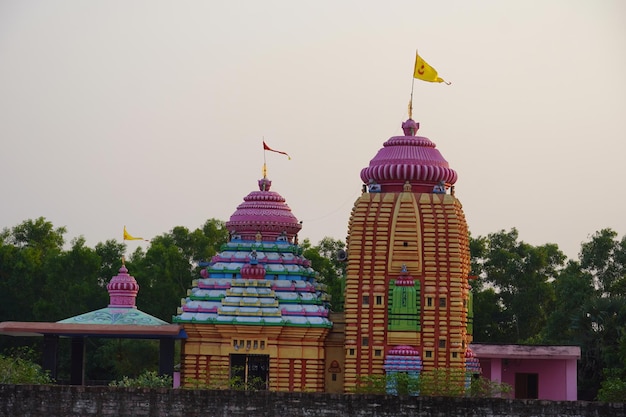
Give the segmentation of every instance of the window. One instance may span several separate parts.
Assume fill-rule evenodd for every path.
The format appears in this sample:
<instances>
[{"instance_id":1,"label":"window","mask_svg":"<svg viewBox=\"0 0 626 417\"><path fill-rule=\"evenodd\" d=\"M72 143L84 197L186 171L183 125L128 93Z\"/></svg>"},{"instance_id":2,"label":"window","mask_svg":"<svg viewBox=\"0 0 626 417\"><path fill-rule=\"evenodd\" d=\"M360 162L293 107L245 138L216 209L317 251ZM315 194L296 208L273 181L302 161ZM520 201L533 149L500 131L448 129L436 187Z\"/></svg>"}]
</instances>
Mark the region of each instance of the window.
<instances>
[{"instance_id":1,"label":"window","mask_svg":"<svg viewBox=\"0 0 626 417\"><path fill-rule=\"evenodd\" d=\"M427 305L428 307L432 307L433 305L433 301L432 297L427 297Z\"/></svg>"},{"instance_id":2,"label":"window","mask_svg":"<svg viewBox=\"0 0 626 417\"><path fill-rule=\"evenodd\" d=\"M353 356L355 354L355 350L354 348L350 348L349 351L349 355Z\"/></svg>"},{"instance_id":3,"label":"window","mask_svg":"<svg viewBox=\"0 0 626 417\"><path fill-rule=\"evenodd\" d=\"M439 342L439 348L445 348L446 346L446 340L444 339L440 339Z\"/></svg>"},{"instance_id":4,"label":"window","mask_svg":"<svg viewBox=\"0 0 626 417\"><path fill-rule=\"evenodd\" d=\"M332 373L332 381L337 381L337 375L336 373Z\"/></svg>"},{"instance_id":5,"label":"window","mask_svg":"<svg viewBox=\"0 0 626 417\"><path fill-rule=\"evenodd\" d=\"M378 295L376 297L376 305L382 305L382 296Z\"/></svg>"},{"instance_id":6,"label":"window","mask_svg":"<svg viewBox=\"0 0 626 417\"><path fill-rule=\"evenodd\" d=\"M362 337L362 346L367 346L369 345L369 341L368 337Z\"/></svg>"},{"instance_id":7,"label":"window","mask_svg":"<svg viewBox=\"0 0 626 417\"><path fill-rule=\"evenodd\" d=\"M458 352L452 352L452 358L457 358L458 356Z\"/></svg>"},{"instance_id":8,"label":"window","mask_svg":"<svg viewBox=\"0 0 626 417\"><path fill-rule=\"evenodd\" d=\"M426 350L425 353L425 357L428 358L432 358L432 351L428 350Z\"/></svg>"},{"instance_id":9,"label":"window","mask_svg":"<svg viewBox=\"0 0 626 417\"><path fill-rule=\"evenodd\" d=\"M442 297L439 300L439 307L446 307L446 298Z\"/></svg>"},{"instance_id":10,"label":"window","mask_svg":"<svg viewBox=\"0 0 626 417\"><path fill-rule=\"evenodd\" d=\"M362 304L365 305L369 305L369 296L365 295L363 296L362 297Z\"/></svg>"},{"instance_id":11,"label":"window","mask_svg":"<svg viewBox=\"0 0 626 417\"><path fill-rule=\"evenodd\" d=\"M382 351L380 349L376 349L374 352L374 356L376 357L380 357L382 355Z\"/></svg>"}]
</instances>

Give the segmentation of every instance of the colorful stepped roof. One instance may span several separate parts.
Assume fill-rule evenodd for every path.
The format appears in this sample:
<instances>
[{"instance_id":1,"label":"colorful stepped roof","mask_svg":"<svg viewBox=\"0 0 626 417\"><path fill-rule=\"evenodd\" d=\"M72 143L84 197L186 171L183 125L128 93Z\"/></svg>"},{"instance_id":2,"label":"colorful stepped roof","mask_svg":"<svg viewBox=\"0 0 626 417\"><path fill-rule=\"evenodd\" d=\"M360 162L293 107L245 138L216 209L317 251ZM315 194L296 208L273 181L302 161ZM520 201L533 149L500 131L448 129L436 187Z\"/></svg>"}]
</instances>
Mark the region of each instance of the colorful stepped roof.
<instances>
[{"instance_id":1,"label":"colorful stepped roof","mask_svg":"<svg viewBox=\"0 0 626 417\"><path fill-rule=\"evenodd\" d=\"M360 177L365 184L373 185L378 184L381 188L378 192L399 192L407 182L411 185L414 192L431 192L433 188L441 183L445 186L449 186L455 183L457 179L457 173L449 167L448 163L436 148L436 144L425 137L415 136L420 124L409 118L401 125L405 136L395 136L386 141L376 155L370 162L369 166L361 170Z\"/></svg>"},{"instance_id":2,"label":"colorful stepped roof","mask_svg":"<svg viewBox=\"0 0 626 417\"><path fill-rule=\"evenodd\" d=\"M418 351L411 346L405 345L399 345L391 349L386 356L384 365L384 369L388 372L392 371L403 372L409 371L418 372L422 370L422 362Z\"/></svg>"},{"instance_id":3,"label":"colorful stepped roof","mask_svg":"<svg viewBox=\"0 0 626 417\"><path fill-rule=\"evenodd\" d=\"M247 195L226 224L230 234L230 241L221 247L220 252L208 262L202 263L201 278L194 280L186 298L182 299L178 314L172 318L174 323L200 323L266 325L312 327L331 327L332 323L328 320L329 310L329 298L325 286L316 281L317 273L310 267L310 261L302 256L302 250L297 243L297 232L302 228L281 195L270 190L271 181L264 177L259 182L259 190Z\"/></svg>"},{"instance_id":4,"label":"colorful stepped roof","mask_svg":"<svg viewBox=\"0 0 626 417\"><path fill-rule=\"evenodd\" d=\"M107 286L110 298L110 302L108 307L69 318L56 322L60 323L89 324L119 325L138 325L153 326L168 325L169 323L143 312L137 309L135 302L139 287L134 277L129 275L126 267L123 264L118 274L112 278Z\"/></svg>"},{"instance_id":5,"label":"colorful stepped roof","mask_svg":"<svg viewBox=\"0 0 626 417\"><path fill-rule=\"evenodd\" d=\"M468 346L465 353L466 372L474 374L481 374L482 370L478 358L474 354L472 350Z\"/></svg>"}]
</instances>

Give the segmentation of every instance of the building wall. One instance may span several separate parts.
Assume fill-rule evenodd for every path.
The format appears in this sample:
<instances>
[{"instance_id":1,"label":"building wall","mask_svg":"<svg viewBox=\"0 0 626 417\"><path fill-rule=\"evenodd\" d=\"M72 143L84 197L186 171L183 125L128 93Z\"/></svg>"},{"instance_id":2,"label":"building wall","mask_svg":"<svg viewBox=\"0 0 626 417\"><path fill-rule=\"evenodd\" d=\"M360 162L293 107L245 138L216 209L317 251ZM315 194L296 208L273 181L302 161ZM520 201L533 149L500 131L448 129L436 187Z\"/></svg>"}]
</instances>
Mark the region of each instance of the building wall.
<instances>
[{"instance_id":1,"label":"building wall","mask_svg":"<svg viewBox=\"0 0 626 417\"><path fill-rule=\"evenodd\" d=\"M269 372L268 389L275 391L302 391L319 392L324 391L325 375L325 359L324 344L328 328L285 326L231 325L196 324L184 324L184 329L188 336L182 350L183 372L181 376L183 386L189 387L194 386L217 388L227 388L230 375L230 354L269 355Z\"/></svg>"},{"instance_id":2,"label":"building wall","mask_svg":"<svg viewBox=\"0 0 626 417\"><path fill-rule=\"evenodd\" d=\"M326 338L325 345L325 387L324 392L331 393L342 393L344 388L345 366L345 352L344 348L345 342L345 313L331 313L330 319L333 323L333 327Z\"/></svg>"},{"instance_id":3,"label":"building wall","mask_svg":"<svg viewBox=\"0 0 626 417\"><path fill-rule=\"evenodd\" d=\"M458 417L471 415L476 417L535 416L561 416L580 417L587 416L608 417L626 415L626 403L563 402L470 398L423 397L305 393L227 391L209 390L121 388L42 385L0 385L0 416L50 417L61 416L105 417L128 417L132 416L173 417L205 416L218 417L285 417L345 417L373 415L380 417L398 417L419 415L423 417L438 416Z\"/></svg>"},{"instance_id":4,"label":"building wall","mask_svg":"<svg viewBox=\"0 0 626 417\"><path fill-rule=\"evenodd\" d=\"M493 358L489 359L480 359L483 375L486 378L499 381L510 385L515 389L515 382L516 374L521 373L534 374L538 374L538 399L560 401L565 400L574 401L577 397L576 389L577 385L576 376L576 359L508 359Z\"/></svg>"}]
</instances>

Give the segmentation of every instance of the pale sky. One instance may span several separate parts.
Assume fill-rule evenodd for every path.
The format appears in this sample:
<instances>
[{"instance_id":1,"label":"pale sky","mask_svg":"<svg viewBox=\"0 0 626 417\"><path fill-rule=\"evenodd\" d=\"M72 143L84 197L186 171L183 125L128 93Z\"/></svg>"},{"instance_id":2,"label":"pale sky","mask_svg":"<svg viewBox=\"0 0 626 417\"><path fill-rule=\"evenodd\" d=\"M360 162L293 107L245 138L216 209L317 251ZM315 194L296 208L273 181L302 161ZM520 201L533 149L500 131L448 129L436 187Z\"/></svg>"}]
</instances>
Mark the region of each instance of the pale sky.
<instances>
[{"instance_id":1,"label":"pale sky","mask_svg":"<svg viewBox=\"0 0 626 417\"><path fill-rule=\"evenodd\" d=\"M400 125L407 117L415 50L452 86L414 81L414 118L421 123L420 135L431 139L459 176L455 193L462 203L473 236L517 227L522 240L532 244L556 243L570 257L576 257L580 247L595 231L608 227L626 235L625 153L626 149L626 2L619 0L308 1L44 1L0 0L0 229L42 216L58 227L67 227L66 241L83 234L89 247L109 239L121 241L124 224L131 234L148 238L170 231L174 226L199 227L209 218L227 220L262 175L264 137L270 147L290 153L292 159L267 152L268 176L304 226L299 239L346 238L349 213L362 188L359 174L389 137L402 134ZM130 241L128 251L148 243Z\"/></svg>"}]
</instances>

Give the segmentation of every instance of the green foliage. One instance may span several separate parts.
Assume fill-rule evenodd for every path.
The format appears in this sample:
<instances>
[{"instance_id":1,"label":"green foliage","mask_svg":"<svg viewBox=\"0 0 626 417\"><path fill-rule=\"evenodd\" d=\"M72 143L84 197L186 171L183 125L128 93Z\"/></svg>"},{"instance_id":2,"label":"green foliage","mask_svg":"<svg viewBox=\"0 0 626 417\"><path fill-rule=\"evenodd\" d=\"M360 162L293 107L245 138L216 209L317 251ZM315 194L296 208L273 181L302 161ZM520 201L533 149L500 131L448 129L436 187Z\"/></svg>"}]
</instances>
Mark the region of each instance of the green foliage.
<instances>
[{"instance_id":1,"label":"green foliage","mask_svg":"<svg viewBox=\"0 0 626 417\"><path fill-rule=\"evenodd\" d=\"M387 375L359 375L355 386L352 392L359 394L385 394L387 385Z\"/></svg>"},{"instance_id":2,"label":"green foliage","mask_svg":"<svg viewBox=\"0 0 626 417\"><path fill-rule=\"evenodd\" d=\"M154 371L146 371L135 378L130 378L125 376L120 380L111 382L108 386L115 387L144 388L171 388L173 384L172 377L167 375L158 375L158 373Z\"/></svg>"},{"instance_id":3,"label":"green foliage","mask_svg":"<svg viewBox=\"0 0 626 417\"><path fill-rule=\"evenodd\" d=\"M513 388L511 385L504 383L490 380L481 376L481 377L472 379L468 390L467 391L466 395L470 397L487 398L510 398L513 392Z\"/></svg>"},{"instance_id":4,"label":"green foliage","mask_svg":"<svg viewBox=\"0 0 626 417\"><path fill-rule=\"evenodd\" d=\"M472 285L475 293L474 306L474 328L479 331L475 335L475 341L482 342L523 343L539 334L545 326L555 301L554 289L551 283L555 279L562 268L566 257L553 243L540 246L533 246L518 240L518 231L514 228L508 232L502 231L490 234L485 238L470 239L470 248L473 259L472 263L473 273L479 277ZM489 311L489 316L484 314L485 309ZM483 291L489 292L481 297Z\"/></svg>"},{"instance_id":5,"label":"green foliage","mask_svg":"<svg viewBox=\"0 0 626 417\"><path fill-rule=\"evenodd\" d=\"M127 265L140 286L137 302L141 309L147 313L166 321L171 321L171 317L176 311L176 307L191 285L192 280L198 276L199 272L197 265L198 261L210 259L217 251L221 245L227 241L228 233L223 222L215 219L209 219L202 227L191 232L186 228L181 226L175 227L168 233L156 237L151 240L151 245L145 253L141 250L134 251Z\"/></svg>"},{"instance_id":6,"label":"green foliage","mask_svg":"<svg viewBox=\"0 0 626 417\"><path fill-rule=\"evenodd\" d=\"M54 382L48 373L43 371L42 368L31 359L35 353L29 348L15 350L10 356L0 355L0 384L50 384Z\"/></svg>"},{"instance_id":7,"label":"green foliage","mask_svg":"<svg viewBox=\"0 0 626 417\"><path fill-rule=\"evenodd\" d=\"M360 394L386 394L388 386L395 387L398 395L409 395L459 397L463 396L478 397L495 397L506 398L511 396L512 388L509 384L489 380L483 377L472 379L469 388L465 388L465 372L461 369L438 368L432 371L423 372L417 377L413 377L407 373L401 372L382 375L362 375L357 377L357 383L352 392Z\"/></svg>"},{"instance_id":8,"label":"green foliage","mask_svg":"<svg viewBox=\"0 0 626 417\"><path fill-rule=\"evenodd\" d=\"M582 270L589 273L593 278L594 287L604 296L609 297L615 295L626 296L626 235L620 240L617 239L617 233L610 229L603 229L592 236L591 240L582 244L579 256Z\"/></svg>"},{"instance_id":9,"label":"green foliage","mask_svg":"<svg viewBox=\"0 0 626 417\"><path fill-rule=\"evenodd\" d=\"M428 372L422 372L419 383L420 391L420 395L427 396L435 396L458 397L465 395L465 387L464 383L465 379L465 373L462 369L446 368L439 368Z\"/></svg>"},{"instance_id":10,"label":"green foliage","mask_svg":"<svg viewBox=\"0 0 626 417\"><path fill-rule=\"evenodd\" d=\"M598 392L598 400L608 402L626 402L626 370L622 369L617 369L605 369L604 372L605 379L602 381L601 386Z\"/></svg>"},{"instance_id":11,"label":"green foliage","mask_svg":"<svg viewBox=\"0 0 626 417\"><path fill-rule=\"evenodd\" d=\"M319 281L327 285L329 293L331 297L331 306L333 311L340 312L344 310L344 295L346 263L337 259L337 252L345 248L345 243L325 236L316 246L312 246L309 240L306 238L302 244L304 257L310 260L313 269L319 273Z\"/></svg>"},{"instance_id":12,"label":"green foliage","mask_svg":"<svg viewBox=\"0 0 626 417\"><path fill-rule=\"evenodd\" d=\"M90 345L88 349L88 353L94 365L90 365L91 361L87 362L86 377L89 379L117 379L127 376L133 378L138 378L142 372L149 371L154 371L158 368L159 352L159 342L154 340L122 339L90 339ZM100 364L97 368L93 366ZM106 363L106 368L102 367Z\"/></svg>"},{"instance_id":13,"label":"green foliage","mask_svg":"<svg viewBox=\"0 0 626 417\"><path fill-rule=\"evenodd\" d=\"M585 400L594 400L599 395L599 389L608 376L601 371L606 368L626 370L626 294L624 290L626 283L626 237L619 240L616 233L609 229L604 229L591 236L590 240L582 244L578 262L571 260L553 283L557 300L544 332L544 343L573 344L581 347L581 358L578 369L579 398Z\"/></svg>"},{"instance_id":14,"label":"green foliage","mask_svg":"<svg viewBox=\"0 0 626 417\"><path fill-rule=\"evenodd\" d=\"M246 391L255 391L264 390L266 386L265 380L259 376L247 377L246 379L244 367L236 366L231 367L230 377L228 381L228 385L229 389L235 390Z\"/></svg>"}]
</instances>

